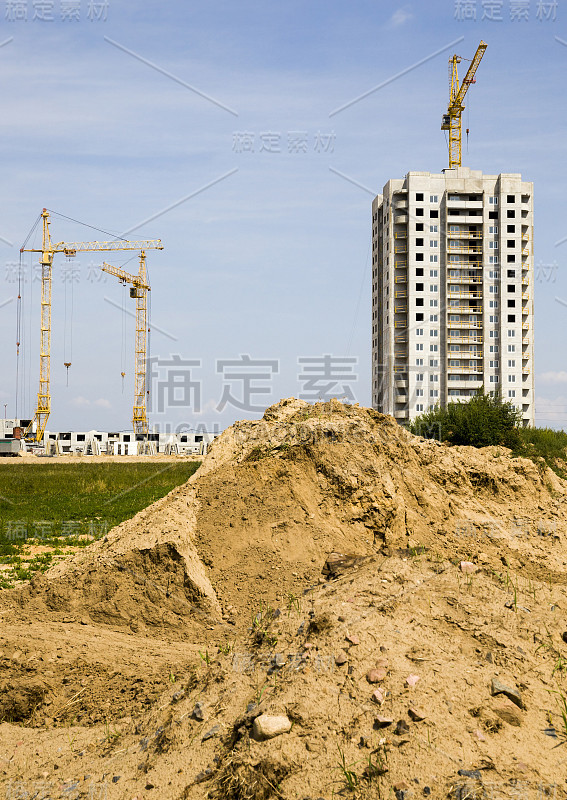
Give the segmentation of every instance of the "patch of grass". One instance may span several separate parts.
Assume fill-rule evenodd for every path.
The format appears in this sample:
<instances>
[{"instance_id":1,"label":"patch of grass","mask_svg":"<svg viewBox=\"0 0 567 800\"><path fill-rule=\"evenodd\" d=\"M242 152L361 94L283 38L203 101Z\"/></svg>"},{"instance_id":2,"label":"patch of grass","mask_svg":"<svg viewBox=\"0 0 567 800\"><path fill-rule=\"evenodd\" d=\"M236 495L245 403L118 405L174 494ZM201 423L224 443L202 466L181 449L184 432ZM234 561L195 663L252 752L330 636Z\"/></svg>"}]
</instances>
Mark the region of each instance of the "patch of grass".
<instances>
[{"instance_id":1,"label":"patch of grass","mask_svg":"<svg viewBox=\"0 0 567 800\"><path fill-rule=\"evenodd\" d=\"M514 450L513 455L527 457L540 466L542 458L546 465L556 472L560 477L567 478L567 472L564 465L567 460L567 432L548 428L527 427L519 429L520 443Z\"/></svg>"},{"instance_id":2,"label":"patch of grass","mask_svg":"<svg viewBox=\"0 0 567 800\"><path fill-rule=\"evenodd\" d=\"M199 462L133 463L113 463L49 464L0 464L0 564L10 565L13 570L0 576L0 588L9 588L15 580L30 580L33 574L49 569L53 555L63 555L62 547L85 547L116 525L129 518L189 479L199 466ZM26 557L26 547L40 545L52 548L50 553Z\"/></svg>"}]
</instances>

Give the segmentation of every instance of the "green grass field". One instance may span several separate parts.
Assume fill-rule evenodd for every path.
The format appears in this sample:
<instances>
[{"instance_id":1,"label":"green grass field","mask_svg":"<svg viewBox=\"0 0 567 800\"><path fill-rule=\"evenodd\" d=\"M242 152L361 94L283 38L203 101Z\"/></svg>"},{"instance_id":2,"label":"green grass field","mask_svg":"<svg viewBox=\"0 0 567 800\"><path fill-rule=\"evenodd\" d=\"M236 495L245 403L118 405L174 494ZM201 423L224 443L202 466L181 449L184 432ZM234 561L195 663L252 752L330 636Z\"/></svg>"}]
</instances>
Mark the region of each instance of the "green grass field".
<instances>
[{"instance_id":1,"label":"green grass field","mask_svg":"<svg viewBox=\"0 0 567 800\"><path fill-rule=\"evenodd\" d=\"M199 462L180 462L61 464L15 464L11 461L0 465L0 588L9 588L15 581L28 580L34 571L43 571L49 567L54 557L61 557L103 536L112 527L129 518L187 480L198 468ZM29 557L30 547L41 547L42 553Z\"/></svg>"}]
</instances>

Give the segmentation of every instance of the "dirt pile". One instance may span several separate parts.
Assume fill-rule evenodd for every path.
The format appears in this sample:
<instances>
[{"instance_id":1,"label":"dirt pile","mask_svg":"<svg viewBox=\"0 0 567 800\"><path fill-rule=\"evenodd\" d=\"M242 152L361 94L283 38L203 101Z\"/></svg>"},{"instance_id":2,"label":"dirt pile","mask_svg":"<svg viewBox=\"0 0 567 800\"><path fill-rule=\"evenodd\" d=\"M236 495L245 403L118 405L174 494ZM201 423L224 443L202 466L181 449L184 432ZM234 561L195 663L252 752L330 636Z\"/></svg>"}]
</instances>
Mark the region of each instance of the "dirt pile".
<instances>
[{"instance_id":1,"label":"dirt pile","mask_svg":"<svg viewBox=\"0 0 567 800\"><path fill-rule=\"evenodd\" d=\"M387 416L336 402L312 406L286 399L267 411L262 421L237 423L219 438L191 481L110 532L108 537L19 590L0 593L0 716L0 784L30 795L44 780L53 797L168 798L251 800L333 797L456 797L567 797L564 762L567 659L566 586L566 484L550 471L501 448L453 448L410 435ZM274 716L287 716L292 729L268 739L257 733Z\"/></svg>"}]
</instances>

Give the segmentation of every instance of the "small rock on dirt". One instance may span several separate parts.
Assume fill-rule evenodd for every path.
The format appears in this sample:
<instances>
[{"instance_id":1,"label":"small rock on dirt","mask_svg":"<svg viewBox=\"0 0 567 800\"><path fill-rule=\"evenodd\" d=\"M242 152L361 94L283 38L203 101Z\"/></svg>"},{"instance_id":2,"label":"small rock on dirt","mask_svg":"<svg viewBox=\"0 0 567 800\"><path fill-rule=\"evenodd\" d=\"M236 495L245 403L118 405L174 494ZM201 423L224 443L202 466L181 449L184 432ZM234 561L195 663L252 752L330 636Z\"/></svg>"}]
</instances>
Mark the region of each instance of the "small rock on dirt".
<instances>
[{"instance_id":1,"label":"small rock on dirt","mask_svg":"<svg viewBox=\"0 0 567 800\"><path fill-rule=\"evenodd\" d=\"M497 678L493 678L491 684L491 692L492 696L503 694L520 708L525 708L520 692L516 689L509 687L501 682Z\"/></svg>"},{"instance_id":2,"label":"small rock on dirt","mask_svg":"<svg viewBox=\"0 0 567 800\"><path fill-rule=\"evenodd\" d=\"M409 728L408 724L405 719L400 719L397 724L394 733L399 736L405 735L409 732Z\"/></svg>"},{"instance_id":3,"label":"small rock on dirt","mask_svg":"<svg viewBox=\"0 0 567 800\"><path fill-rule=\"evenodd\" d=\"M205 718L205 707L201 702L197 702L191 714L191 718L197 721L203 721Z\"/></svg>"},{"instance_id":4,"label":"small rock on dirt","mask_svg":"<svg viewBox=\"0 0 567 800\"><path fill-rule=\"evenodd\" d=\"M477 567L474 563L467 561L461 561L459 565L460 569L463 574L473 574L477 571Z\"/></svg>"},{"instance_id":5,"label":"small rock on dirt","mask_svg":"<svg viewBox=\"0 0 567 800\"><path fill-rule=\"evenodd\" d=\"M425 714L414 707L409 707L408 712L409 717L414 721L417 722L425 720L426 718Z\"/></svg>"},{"instance_id":6,"label":"small rock on dirt","mask_svg":"<svg viewBox=\"0 0 567 800\"><path fill-rule=\"evenodd\" d=\"M289 731L291 728L291 722L287 716L283 715L272 715L262 714L254 720L252 732L252 737L258 741L269 739Z\"/></svg>"},{"instance_id":7,"label":"small rock on dirt","mask_svg":"<svg viewBox=\"0 0 567 800\"><path fill-rule=\"evenodd\" d=\"M335 659L335 663L337 666L341 666L345 664L348 660L348 656L344 650L342 650L336 655Z\"/></svg>"},{"instance_id":8,"label":"small rock on dirt","mask_svg":"<svg viewBox=\"0 0 567 800\"><path fill-rule=\"evenodd\" d=\"M377 715L375 718L374 727L379 728L383 728L387 727L393 723L393 719L385 716Z\"/></svg>"},{"instance_id":9,"label":"small rock on dirt","mask_svg":"<svg viewBox=\"0 0 567 800\"><path fill-rule=\"evenodd\" d=\"M415 674L410 674L406 679L406 685L411 688L415 687L418 682L419 682L420 678L421 677Z\"/></svg>"},{"instance_id":10,"label":"small rock on dirt","mask_svg":"<svg viewBox=\"0 0 567 800\"><path fill-rule=\"evenodd\" d=\"M387 675L387 671L383 667L378 669L372 669L367 672L366 677L367 681L372 684L377 683L384 680Z\"/></svg>"},{"instance_id":11,"label":"small rock on dirt","mask_svg":"<svg viewBox=\"0 0 567 800\"><path fill-rule=\"evenodd\" d=\"M377 689L372 693L371 698L374 702L380 705L382 705L385 701L385 692L381 689Z\"/></svg>"}]
</instances>

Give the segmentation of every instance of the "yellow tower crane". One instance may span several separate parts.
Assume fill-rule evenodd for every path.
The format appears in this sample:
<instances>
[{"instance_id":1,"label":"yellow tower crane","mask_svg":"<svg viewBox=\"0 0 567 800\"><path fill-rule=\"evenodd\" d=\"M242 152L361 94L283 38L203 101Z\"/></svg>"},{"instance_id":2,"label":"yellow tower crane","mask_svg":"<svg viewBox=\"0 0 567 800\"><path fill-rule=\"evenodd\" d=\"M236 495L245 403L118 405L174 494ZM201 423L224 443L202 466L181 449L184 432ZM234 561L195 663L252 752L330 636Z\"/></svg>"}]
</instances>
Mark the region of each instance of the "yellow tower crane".
<instances>
[{"instance_id":1,"label":"yellow tower crane","mask_svg":"<svg viewBox=\"0 0 567 800\"><path fill-rule=\"evenodd\" d=\"M35 439L38 443L42 441L51 408L50 379L51 321L52 269L54 254L61 252L68 257L74 257L77 252L133 250L162 249L161 240L144 240L134 241L118 240L107 242L67 242L52 243L49 229L50 221L49 212L44 208L41 215L43 223L43 236L41 249L22 247L20 252L34 252L41 253L41 327L40 350L40 375L36 409L33 418L25 432L26 438L35 421L36 425Z\"/></svg>"},{"instance_id":2,"label":"yellow tower crane","mask_svg":"<svg viewBox=\"0 0 567 800\"><path fill-rule=\"evenodd\" d=\"M450 79L450 98L447 113L443 115L441 129L449 131L449 168L461 167L462 134L461 127L461 116L464 109L463 101L469 87L474 81L475 74L488 44L481 41L461 85L459 87L458 64L462 61L461 57L455 54L449 61Z\"/></svg>"},{"instance_id":3,"label":"yellow tower crane","mask_svg":"<svg viewBox=\"0 0 567 800\"><path fill-rule=\"evenodd\" d=\"M147 414L146 367L148 323L147 294L151 289L148 283L144 250L140 254L139 271L137 275L133 275L120 268L104 263L101 270L117 277L122 284L131 284L130 297L136 299L136 327L135 350L135 396L133 408L133 427L135 433L147 434L149 430Z\"/></svg>"}]
</instances>

